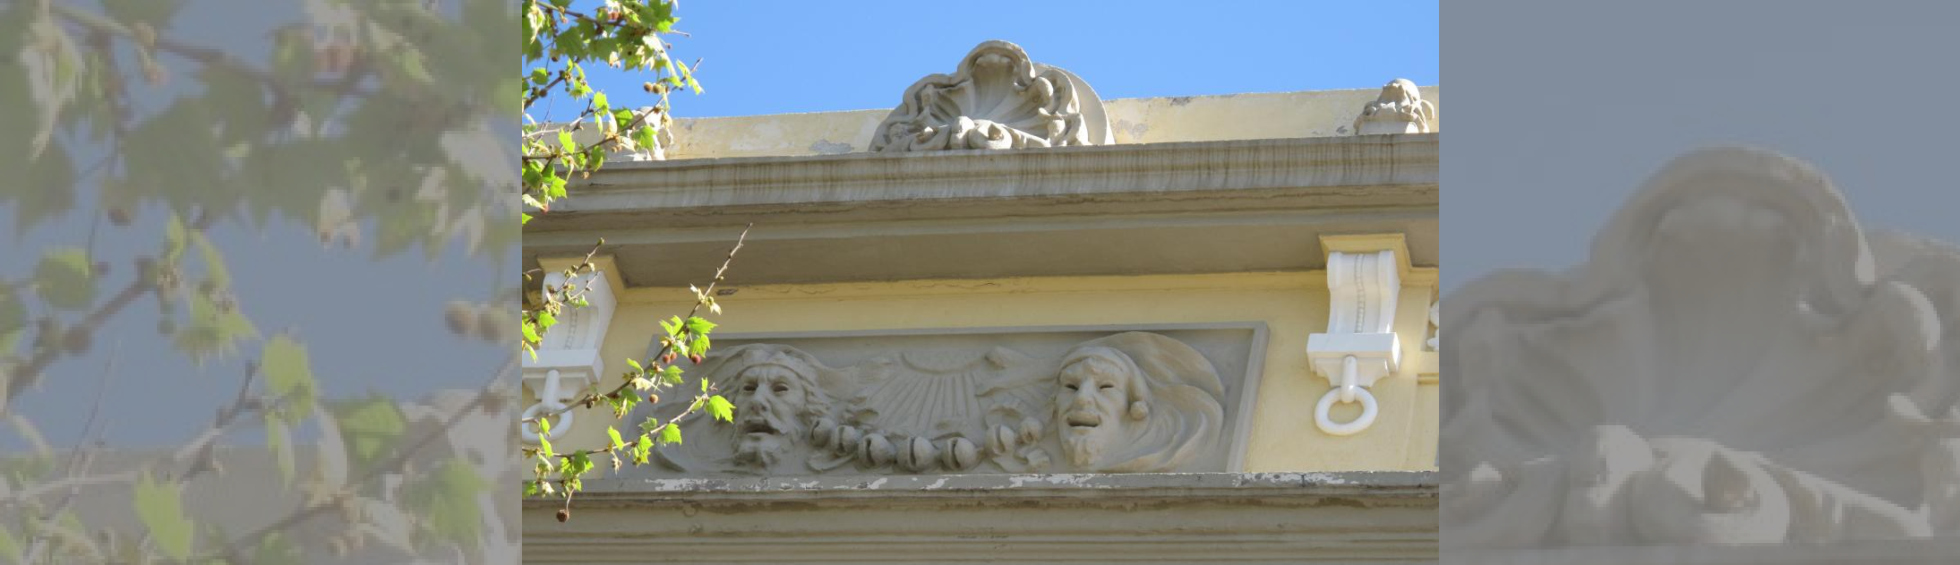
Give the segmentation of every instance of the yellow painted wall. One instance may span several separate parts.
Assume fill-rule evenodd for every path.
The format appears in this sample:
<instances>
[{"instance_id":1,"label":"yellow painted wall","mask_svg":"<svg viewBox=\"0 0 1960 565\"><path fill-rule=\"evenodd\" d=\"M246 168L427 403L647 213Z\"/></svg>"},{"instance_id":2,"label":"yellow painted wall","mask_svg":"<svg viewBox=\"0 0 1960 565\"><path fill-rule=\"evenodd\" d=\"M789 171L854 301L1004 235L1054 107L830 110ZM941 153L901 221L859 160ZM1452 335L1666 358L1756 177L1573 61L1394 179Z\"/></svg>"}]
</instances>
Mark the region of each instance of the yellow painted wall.
<instances>
[{"instance_id":1,"label":"yellow painted wall","mask_svg":"<svg viewBox=\"0 0 1960 565\"><path fill-rule=\"evenodd\" d=\"M1404 339L1402 373L1374 386L1381 413L1372 428L1347 438L1325 435L1313 424L1313 405L1331 386L1309 370L1305 352L1308 335L1325 329L1327 301L1324 272L1116 277L1074 277L741 287L735 295L723 297L724 314L710 317L726 332L838 331L919 328L1182 323L1264 321L1270 330L1246 463L1247 471L1434 470L1438 420L1438 391L1434 378L1418 379L1431 354L1422 348L1435 278L1434 269L1417 269L1406 278L1395 325ZM643 356L660 320L687 313L692 299L685 289L636 289L623 292L602 352L609 368L624 365L624 358ZM603 445L610 412L602 408L579 413L577 424L559 444L569 446ZM1358 404L1337 405L1334 418L1345 422L1359 412Z\"/></svg>"}]
</instances>

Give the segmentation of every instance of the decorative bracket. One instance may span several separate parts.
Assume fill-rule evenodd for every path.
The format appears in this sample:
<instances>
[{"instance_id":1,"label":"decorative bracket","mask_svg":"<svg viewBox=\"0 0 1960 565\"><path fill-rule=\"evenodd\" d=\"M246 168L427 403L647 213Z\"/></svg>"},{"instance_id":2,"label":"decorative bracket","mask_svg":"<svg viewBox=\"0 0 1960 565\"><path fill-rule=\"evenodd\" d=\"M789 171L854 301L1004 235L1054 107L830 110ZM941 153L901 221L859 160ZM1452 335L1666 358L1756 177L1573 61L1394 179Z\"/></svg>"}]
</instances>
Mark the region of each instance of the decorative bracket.
<instances>
[{"instance_id":1,"label":"decorative bracket","mask_svg":"<svg viewBox=\"0 0 1960 565\"><path fill-rule=\"evenodd\" d=\"M574 288L582 288L587 306L567 309L543 336L535 356L525 355L523 361L523 384L539 400L523 412L520 422L549 412L564 410L551 420L549 439L560 438L574 424L574 412L564 409L586 385L596 382L605 370L600 350L616 306L614 277L607 276L613 269L611 258L595 258L596 272L578 275L571 279ZM562 271L571 261L539 261L547 274L543 283L548 288L562 288L567 281ZM532 424L520 424L520 434L526 442L539 442L538 428Z\"/></svg>"},{"instance_id":2,"label":"decorative bracket","mask_svg":"<svg viewBox=\"0 0 1960 565\"><path fill-rule=\"evenodd\" d=\"M1322 243L1328 255L1329 324L1326 332L1309 335L1307 351L1312 369L1336 387L1325 394L1315 406L1315 423L1326 433L1343 436L1355 434L1371 426L1379 409L1368 387L1397 371L1401 359L1400 340L1392 328L1401 289L1400 282L1409 269L1406 242L1401 234L1386 235L1322 237ZM1328 415L1335 402L1361 402L1363 413L1353 421L1337 424Z\"/></svg>"}]
</instances>

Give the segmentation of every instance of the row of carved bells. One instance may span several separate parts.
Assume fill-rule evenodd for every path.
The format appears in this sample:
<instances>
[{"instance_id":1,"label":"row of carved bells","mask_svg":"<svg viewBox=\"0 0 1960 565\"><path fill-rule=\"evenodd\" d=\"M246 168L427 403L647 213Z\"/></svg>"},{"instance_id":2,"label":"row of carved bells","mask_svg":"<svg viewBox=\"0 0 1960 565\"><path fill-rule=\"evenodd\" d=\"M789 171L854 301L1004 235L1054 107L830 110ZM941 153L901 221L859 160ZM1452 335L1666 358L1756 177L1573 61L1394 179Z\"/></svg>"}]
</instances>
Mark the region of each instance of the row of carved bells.
<instances>
[{"instance_id":1,"label":"row of carved bells","mask_svg":"<svg viewBox=\"0 0 1960 565\"><path fill-rule=\"evenodd\" d=\"M818 446L841 456L855 456L859 464L869 468L880 468L895 464L900 468L914 472L923 472L941 468L952 471L968 471L980 462L980 450L973 441L957 436L936 441L920 436L902 439L896 444L885 434L864 432L853 426L839 424L828 417L817 421L811 432L811 440ZM1019 432L1007 426L998 426L988 439L988 451L992 456L1012 452L1019 443L1031 443L1040 437L1040 424L1031 418L1023 421Z\"/></svg>"}]
</instances>

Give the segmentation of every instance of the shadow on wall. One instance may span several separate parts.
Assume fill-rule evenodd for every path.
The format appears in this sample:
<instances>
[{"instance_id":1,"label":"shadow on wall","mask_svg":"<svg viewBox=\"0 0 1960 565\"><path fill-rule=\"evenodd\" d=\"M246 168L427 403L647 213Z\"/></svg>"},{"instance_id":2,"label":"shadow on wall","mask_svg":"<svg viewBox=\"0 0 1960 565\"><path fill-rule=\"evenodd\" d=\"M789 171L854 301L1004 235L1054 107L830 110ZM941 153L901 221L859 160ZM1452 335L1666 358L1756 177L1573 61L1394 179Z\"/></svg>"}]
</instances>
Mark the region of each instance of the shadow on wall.
<instances>
[{"instance_id":1,"label":"shadow on wall","mask_svg":"<svg viewBox=\"0 0 1960 565\"><path fill-rule=\"evenodd\" d=\"M1819 559L1856 546L1859 558L1931 556L1960 529L1960 350L1952 323L1960 318L1960 250L1943 243L1861 230L1836 189L1811 166L1777 154L1748 148L1691 152L1669 164L1621 209L1594 241L1589 263L1562 275L1525 270L1494 273L1462 287L1443 306L1443 414L1441 458L1443 553L1450 561L1497 562L1646 555L1665 561L1713 561L1752 555ZM1781 544L1822 544L1806 558L1782 550ZM1675 548L1670 554L1640 553L1654 547Z\"/></svg>"}]
</instances>

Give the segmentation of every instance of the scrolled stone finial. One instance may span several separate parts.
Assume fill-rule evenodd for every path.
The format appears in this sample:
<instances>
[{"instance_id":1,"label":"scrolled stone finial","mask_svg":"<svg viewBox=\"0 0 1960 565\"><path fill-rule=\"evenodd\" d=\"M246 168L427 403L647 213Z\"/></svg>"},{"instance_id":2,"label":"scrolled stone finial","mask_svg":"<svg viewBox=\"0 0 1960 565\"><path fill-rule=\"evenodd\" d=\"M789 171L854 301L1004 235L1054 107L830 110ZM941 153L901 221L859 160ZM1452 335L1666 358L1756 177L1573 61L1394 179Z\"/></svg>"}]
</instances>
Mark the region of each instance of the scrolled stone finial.
<instances>
[{"instance_id":1,"label":"scrolled stone finial","mask_svg":"<svg viewBox=\"0 0 1960 565\"><path fill-rule=\"evenodd\" d=\"M1397 78L1383 87L1377 99L1366 106L1355 120L1353 127L1356 135L1369 135L1415 133L1431 133L1436 131L1437 107L1432 103L1422 99L1418 86L1410 80Z\"/></svg>"},{"instance_id":2,"label":"scrolled stone finial","mask_svg":"<svg viewBox=\"0 0 1960 565\"><path fill-rule=\"evenodd\" d=\"M1087 83L1065 70L1032 61L1021 47L1005 41L986 41L969 52L952 75L932 74L919 80L905 91L901 105L893 110L876 129L869 148L874 152L895 152L980 149L1012 149L1074 145L1101 145L1110 143L1111 130L1101 102Z\"/></svg>"}]
</instances>

